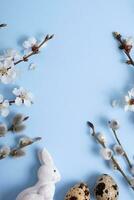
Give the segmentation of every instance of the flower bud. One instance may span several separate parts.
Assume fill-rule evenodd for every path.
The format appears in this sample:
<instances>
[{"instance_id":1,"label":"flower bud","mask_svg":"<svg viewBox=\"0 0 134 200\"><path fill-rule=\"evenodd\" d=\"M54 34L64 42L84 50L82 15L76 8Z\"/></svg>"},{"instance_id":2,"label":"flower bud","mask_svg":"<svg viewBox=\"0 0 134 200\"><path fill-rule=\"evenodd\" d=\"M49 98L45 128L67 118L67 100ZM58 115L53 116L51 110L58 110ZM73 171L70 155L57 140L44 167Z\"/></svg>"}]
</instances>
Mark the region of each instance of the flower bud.
<instances>
[{"instance_id":1,"label":"flower bud","mask_svg":"<svg viewBox=\"0 0 134 200\"><path fill-rule=\"evenodd\" d=\"M115 120L111 120L110 122L109 120L109 127L114 130L118 130L120 127L120 126L119 122Z\"/></svg>"},{"instance_id":2,"label":"flower bud","mask_svg":"<svg viewBox=\"0 0 134 200\"><path fill-rule=\"evenodd\" d=\"M113 154L112 150L108 148L104 148L100 150L100 152L102 156L105 160L110 160Z\"/></svg>"}]
</instances>

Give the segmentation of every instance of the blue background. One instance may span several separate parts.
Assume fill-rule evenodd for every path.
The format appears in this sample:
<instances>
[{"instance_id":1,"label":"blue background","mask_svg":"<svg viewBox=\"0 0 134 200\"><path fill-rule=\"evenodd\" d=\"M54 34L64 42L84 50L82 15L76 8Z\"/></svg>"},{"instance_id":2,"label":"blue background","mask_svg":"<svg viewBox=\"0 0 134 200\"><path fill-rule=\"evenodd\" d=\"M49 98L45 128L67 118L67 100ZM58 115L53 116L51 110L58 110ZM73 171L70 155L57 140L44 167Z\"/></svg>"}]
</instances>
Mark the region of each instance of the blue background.
<instances>
[{"instance_id":1,"label":"blue background","mask_svg":"<svg viewBox=\"0 0 134 200\"><path fill-rule=\"evenodd\" d=\"M112 35L112 31L120 31L124 36L129 35L134 36L134 0L114 0L110 1L104 0L70 0L66 1L61 0L53 1L41 0L35 1L29 0L17 1L1 0L0 4L1 8L0 17L0 21L8 24L8 28L4 29L0 31L0 51L7 48L12 47L19 50L23 41L29 36L35 36L39 38L44 34L50 33L54 33L55 37L42 52L39 56L32 58L39 66L35 71L27 71L28 63L23 63L17 66L22 70L22 75L15 85L19 85L25 87L33 92L35 96L35 104L30 108L18 108L12 107L13 112L23 112L29 115L30 119L26 123L28 128L22 133L32 137L39 136L43 137L43 141L27 149L27 155L22 158L14 160L10 158L0 161L0 200L14 200L19 192L35 183L37 179L37 171L39 167L39 163L37 157L37 150L42 147L46 146L51 153L62 175L62 181L57 184L56 191L55 200L63 200L66 192L72 185L82 180L87 182L92 190L93 186L98 175L102 173L107 173L113 176L119 185L120 189L120 199L133 199L134 195L120 175L110 169L99 155L99 149L96 144L88 134L88 130L86 124L87 119L92 121L97 125L97 130L103 132L107 135L109 144L115 143L107 126L107 120L114 118L119 119L121 126L119 136L133 162L134 126L134 115L131 113L125 113L123 109L113 108L109 105L112 99L121 98L134 83L134 69L124 64L124 55L117 49L117 44ZM14 136L10 134L5 138L1 140L1 144L15 145L19 136ZM7 86L1 84L0 91L7 97L11 97L10 92L14 86L9 85ZM121 160L125 170L126 168L125 163Z\"/></svg>"}]
</instances>

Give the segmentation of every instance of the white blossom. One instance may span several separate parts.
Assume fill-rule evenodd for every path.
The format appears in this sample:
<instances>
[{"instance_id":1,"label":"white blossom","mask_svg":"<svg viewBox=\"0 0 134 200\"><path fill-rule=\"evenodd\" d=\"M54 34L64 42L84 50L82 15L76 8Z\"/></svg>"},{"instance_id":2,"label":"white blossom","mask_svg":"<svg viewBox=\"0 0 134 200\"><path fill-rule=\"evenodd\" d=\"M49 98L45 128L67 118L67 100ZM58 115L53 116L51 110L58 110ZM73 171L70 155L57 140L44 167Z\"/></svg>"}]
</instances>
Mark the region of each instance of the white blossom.
<instances>
[{"instance_id":1,"label":"white blossom","mask_svg":"<svg viewBox=\"0 0 134 200\"><path fill-rule=\"evenodd\" d=\"M122 155L120 156L124 155L124 151L120 145L115 144L113 148L114 152L118 155Z\"/></svg>"},{"instance_id":2,"label":"white blossom","mask_svg":"<svg viewBox=\"0 0 134 200\"><path fill-rule=\"evenodd\" d=\"M5 51L4 58L7 59L14 61L14 62L19 60L23 58L22 57L19 52L14 49L10 49L12 48L8 49Z\"/></svg>"},{"instance_id":3,"label":"white blossom","mask_svg":"<svg viewBox=\"0 0 134 200\"><path fill-rule=\"evenodd\" d=\"M4 100L4 99L3 95L0 95L0 113L3 117L7 117L9 113L9 101L8 100Z\"/></svg>"},{"instance_id":4,"label":"white blossom","mask_svg":"<svg viewBox=\"0 0 134 200\"><path fill-rule=\"evenodd\" d=\"M106 138L104 134L102 133L98 133L97 138L98 138L100 142L105 143L106 143Z\"/></svg>"},{"instance_id":5,"label":"white blossom","mask_svg":"<svg viewBox=\"0 0 134 200\"><path fill-rule=\"evenodd\" d=\"M15 102L15 104L19 106L23 104L23 103L27 106L31 106L31 105L33 102L33 94L27 90L22 87L18 88L14 88L13 93L16 97Z\"/></svg>"},{"instance_id":6,"label":"white blossom","mask_svg":"<svg viewBox=\"0 0 134 200\"><path fill-rule=\"evenodd\" d=\"M37 41L35 37L31 37L29 38L25 41L23 43L23 47L26 49L30 49L34 46L37 46L38 45Z\"/></svg>"},{"instance_id":7,"label":"white blossom","mask_svg":"<svg viewBox=\"0 0 134 200\"><path fill-rule=\"evenodd\" d=\"M134 41L133 37L129 36L131 37L127 37L125 40L125 45L132 46L133 46L134 42Z\"/></svg>"},{"instance_id":8,"label":"white blossom","mask_svg":"<svg viewBox=\"0 0 134 200\"><path fill-rule=\"evenodd\" d=\"M100 152L102 156L105 160L110 160L113 154L112 150L108 148L102 148L100 151Z\"/></svg>"},{"instance_id":9,"label":"white blossom","mask_svg":"<svg viewBox=\"0 0 134 200\"><path fill-rule=\"evenodd\" d=\"M116 120L112 120L110 121L109 122L109 127L114 130L118 130L120 127L120 125L118 121Z\"/></svg>"},{"instance_id":10,"label":"white blossom","mask_svg":"<svg viewBox=\"0 0 134 200\"><path fill-rule=\"evenodd\" d=\"M6 59L2 62L0 62L0 79L2 83L7 84L13 82L17 76L17 71L14 65L14 62L12 60Z\"/></svg>"},{"instance_id":11,"label":"white blossom","mask_svg":"<svg viewBox=\"0 0 134 200\"><path fill-rule=\"evenodd\" d=\"M124 110L126 111L130 111L134 112L134 88L132 88L129 92L128 90L128 95L125 96L124 101Z\"/></svg>"}]
</instances>

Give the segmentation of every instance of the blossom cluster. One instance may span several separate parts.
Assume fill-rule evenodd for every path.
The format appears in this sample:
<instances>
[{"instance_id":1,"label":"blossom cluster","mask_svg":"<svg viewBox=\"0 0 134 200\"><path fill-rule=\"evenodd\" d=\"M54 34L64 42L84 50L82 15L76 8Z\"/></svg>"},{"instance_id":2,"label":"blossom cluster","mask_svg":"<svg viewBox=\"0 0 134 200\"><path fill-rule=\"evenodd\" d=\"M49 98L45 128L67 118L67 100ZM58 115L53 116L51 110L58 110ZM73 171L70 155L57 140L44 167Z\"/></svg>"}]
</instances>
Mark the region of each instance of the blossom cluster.
<instances>
[{"instance_id":1,"label":"blossom cluster","mask_svg":"<svg viewBox=\"0 0 134 200\"><path fill-rule=\"evenodd\" d=\"M37 40L35 37L31 37L24 41L22 45L25 53L23 56L21 53L14 49L11 49L11 48L4 51L5 52L1 55L0 56L0 81L5 84L8 84L14 82L17 77L18 77L19 73L19 71L16 66L18 64L21 62L27 62L29 58L30 57L36 54L40 53L40 49L46 46L49 40L53 38L53 35L49 36L48 34L43 41L39 42ZM31 70L36 68L36 64L32 63L29 64L29 69L31 69Z\"/></svg>"},{"instance_id":2,"label":"blossom cluster","mask_svg":"<svg viewBox=\"0 0 134 200\"><path fill-rule=\"evenodd\" d=\"M30 57L34 55L38 55L39 54L41 49L47 45L48 41L52 39L54 35L46 35L42 41L38 41L35 37L31 37L24 41L22 45L24 54L23 55L18 51L14 49L6 49L2 55L0 55L0 82L4 84L11 84L15 82L16 78L20 77L19 76L19 70L17 66L19 63L24 62L28 62ZM22 104L28 107L32 105L33 104L33 100L34 98L32 93L28 90L22 87L15 87L12 91L12 93L13 99L9 99L5 98L1 93L0 96L0 114L3 118L8 116L10 112L10 108L13 104L17 106L21 106ZM30 138L26 136L20 139L17 146L13 149L8 146L3 145L0 149L0 159L6 158L7 156L18 157L25 155L24 148L25 147L30 145L41 139L40 137ZM25 121L30 117L26 116L23 116L22 114L18 114L12 119L12 123L9 127L6 123L0 123L0 137L4 137L8 132L19 133L25 129L24 121ZM29 65L29 69L32 70L36 68L36 64L34 63L30 63ZM0 28L7 26L5 24L0 24Z\"/></svg>"},{"instance_id":3,"label":"blossom cluster","mask_svg":"<svg viewBox=\"0 0 134 200\"><path fill-rule=\"evenodd\" d=\"M9 114L10 110L10 106L13 104L17 105L18 106L22 105L23 103L25 106L29 106L28 107L32 105L33 103L33 94L29 91L25 89L22 87L18 88L14 88L12 92L14 94L15 98L13 100L9 100L5 99L4 98L2 94L0 94L0 113L3 117L7 117Z\"/></svg>"}]
</instances>

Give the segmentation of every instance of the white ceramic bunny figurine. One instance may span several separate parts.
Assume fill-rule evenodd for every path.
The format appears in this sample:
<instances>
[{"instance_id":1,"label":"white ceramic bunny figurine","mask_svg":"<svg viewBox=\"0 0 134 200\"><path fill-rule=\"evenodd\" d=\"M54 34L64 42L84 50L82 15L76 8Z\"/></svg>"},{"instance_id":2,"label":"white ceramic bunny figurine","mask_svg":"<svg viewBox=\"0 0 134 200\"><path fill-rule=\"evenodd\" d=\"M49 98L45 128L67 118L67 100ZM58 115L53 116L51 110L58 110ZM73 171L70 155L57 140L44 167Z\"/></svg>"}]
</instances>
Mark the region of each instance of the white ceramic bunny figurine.
<instances>
[{"instance_id":1,"label":"white ceramic bunny figurine","mask_svg":"<svg viewBox=\"0 0 134 200\"><path fill-rule=\"evenodd\" d=\"M46 149L43 149L39 154L39 158L42 164L38 171L38 181L36 185L27 189L26 189L19 194L16 199L17 200L53 200L54 195L55 191L55 183L59 181L61 177L59 172L57 168L55 166L53 160L51 156Z\"/></svg>"}]
</instances>

